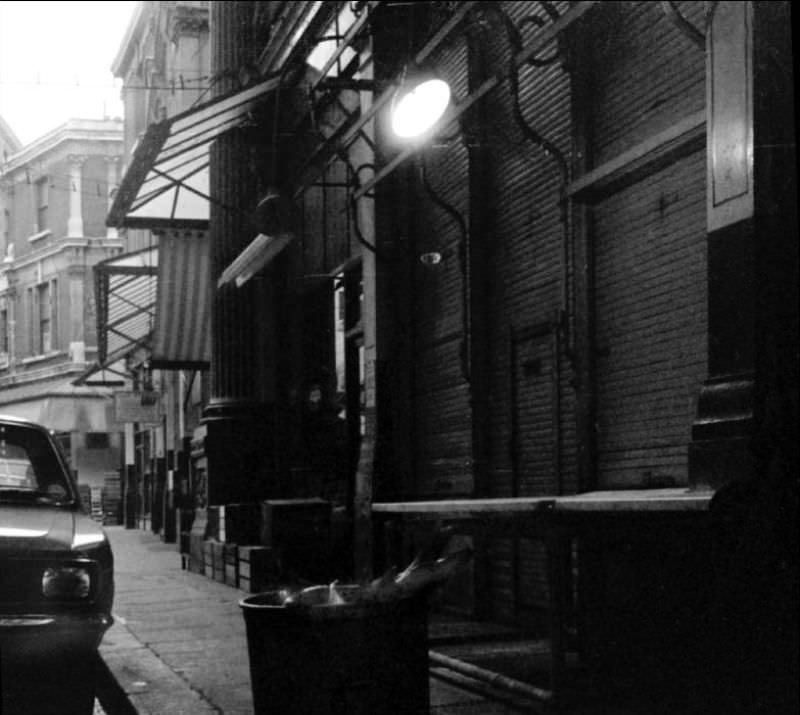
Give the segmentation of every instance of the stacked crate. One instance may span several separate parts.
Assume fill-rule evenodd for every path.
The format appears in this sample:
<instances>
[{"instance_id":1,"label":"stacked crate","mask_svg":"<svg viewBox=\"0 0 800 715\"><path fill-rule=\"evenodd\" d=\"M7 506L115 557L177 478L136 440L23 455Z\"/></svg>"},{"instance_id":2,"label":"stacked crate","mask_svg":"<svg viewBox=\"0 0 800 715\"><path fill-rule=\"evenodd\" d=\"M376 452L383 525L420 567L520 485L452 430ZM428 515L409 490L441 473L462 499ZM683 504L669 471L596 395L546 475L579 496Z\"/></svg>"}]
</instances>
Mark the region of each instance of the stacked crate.
<instances>
[{"instance_id":1,"label":"stacked crate","mask_svg":"<svg viewBox=\"0 0 800 715\"><path fill-rule=\"evenodd\" d=\"M281 564L284 576L319 583L327 582L331 577L330 569L331 505L328 501L317 498L305 499L268 500L261 503L261 545L279 550L281 557Z\"/></svg>"},{"instance_id":2,"label":"stacked crate","mask_svg":"<svg viewBox=\"0 0 800 715\"><path fill-rule=\"evenodd\" d=\"M266 590L277 583L280 575L280 560L276 550L262 546L239 546L237 550L238 564L238 587L248 593L256 593Z\"/></svg>"},{"instance_id":3,"label":"stacked crate","mask_svg":"<svg viewBox=\"0 0 800 715\"><path fill-rule=\"evenodd\" d=\"M211 545L212 563L212 568L211 577L216 581L223 583L225 582L225 571L224 550L225 544L218 541L212 541Z\"/></svg>"},{"instance_id":4,"label":"stacked crate","mask_svg":"<svg viewBox=\"0 0 800 715\"><path fill-rule=\"evenodd\" d=\"M223 544L223 550L224 572L224 583L229 586L238 587L239 583L239 571L238 548L237 544Z\"/></svg>"},{"instance_id":5,"label":"stacked crate","mask_svg":"<svg viewBox=\"0 0 800 715\"><path fill-rule=\"evenodd\" d=\"M330 579L331 504L323 499L290 499L210 507L195 522L188 536L189 550L188 566L219 582L239 588L249 593L256 593L277 585L281 579L313 581L321 584Z\"/></svg>"},{"instance_id":6,"label":"stacked crate","mask_svg":"<svg viewBox=\"0 0 800 715\"><path fill-rule=\"evenodd\" d=\"M101 495L103 522L106 525L118 524L121 513L120 502L121 504L121 483L120 474L118 471L104 472L104 480Z\"/></svg>"},{"instance_id":7,"label":"stacked crate","mask_svg":"<svg viewBox=\"0 0 800 715\"><path fill-rule=\"evenodd\" d=\"M189 551L187 563L189 572L204 574L205 572L205 565L206 561L205 548L206 531L208 522L206 510L197 508L191 528L188 534Z\"/></svg>"},{"instance_id":8,"label":"stacked crate","mask_svg":"<svg viewBox=\"0 0 800 715\"><path fill-rule=\"evenodd\" d=\"M213 578L213 557L212 546L214 542L211 540L204 540L202 545L203 547L203 571L204 575L210 578Z\"/></svg>"}]
</instances>

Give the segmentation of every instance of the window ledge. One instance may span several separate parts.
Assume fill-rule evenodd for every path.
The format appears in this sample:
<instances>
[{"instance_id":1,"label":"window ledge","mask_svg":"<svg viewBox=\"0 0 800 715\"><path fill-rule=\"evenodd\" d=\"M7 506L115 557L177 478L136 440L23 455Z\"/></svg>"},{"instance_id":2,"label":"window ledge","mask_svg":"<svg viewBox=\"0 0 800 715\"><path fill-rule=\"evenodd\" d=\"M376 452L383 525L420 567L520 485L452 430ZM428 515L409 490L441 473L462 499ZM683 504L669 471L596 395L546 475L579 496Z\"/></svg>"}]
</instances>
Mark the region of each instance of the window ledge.
<instances>
[{"instance_id":1,"label":"window ledge","mask_svg":"<svg viewBox=\"0 0 800 715\"><path fill-rule=\"evenodd\" d=\"M57 351L51 351L47 353L36 355L20 359L23 365L27 365L48 360L60 356L65 355L64 351L55 350Z\"/></svg>"},{"instance_id":2,"label":"window ledge","mask_svg":"<svg viewBox=\"0 0 800 715\"><path fill-rule=\"evenodd\" d=\"M52 230L46 229L28 237L28 241L31 243L38 241L52 235Z\"/></svg>"}]
</instances>

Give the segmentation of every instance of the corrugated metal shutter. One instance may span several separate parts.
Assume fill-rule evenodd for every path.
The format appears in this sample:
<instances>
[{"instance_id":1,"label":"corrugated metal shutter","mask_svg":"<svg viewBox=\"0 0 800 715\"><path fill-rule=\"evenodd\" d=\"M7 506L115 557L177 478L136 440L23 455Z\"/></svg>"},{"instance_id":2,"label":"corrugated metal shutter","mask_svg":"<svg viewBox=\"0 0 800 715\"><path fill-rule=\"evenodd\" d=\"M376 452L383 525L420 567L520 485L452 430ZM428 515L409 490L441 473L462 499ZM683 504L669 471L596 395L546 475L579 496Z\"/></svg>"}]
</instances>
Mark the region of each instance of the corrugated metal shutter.
<instances>
[{"instance_id":1,"label":"corrugated metal shutter","mask_svg":"<svg viewBox=\"0 0 800 715\"><path fill-rule=\"evenodd\" d=\"M660 3L648 2L599 3L589 17L596 31L590 66L594 71L591 81L592 93L589 110L592 118L592 158L595 165L614 157L628 148L705 107L705 54L666 18ZM704 8L701 2L676 3L687 19L701 29L704 21Z\"/></svg>"},{"instance_id":2,"label":"corrugated metal shutter","mask_svg":"<svg viewBox=\"0 0 800 715\"><path fill-rule=\"evenodd\" d=\"M598 481L601 488L685 484L687 479L687 450L698 388L705 374L706 273L705 250L705 153L700 152L643 179L594 205L592 213L596 308ZM598 33L594 48L590 102L593 158L596 165L650 137L705 106L705 54L666 19L660 4L626 2L598 6L593 12ZM702 23L703 3L681 3L681 10L691 22Z\"/></svg>"},{"instance_id":3,"label":"corrugated metal shutter","mask_svg":"<svg viewBox=\"0 0 800 715\"><path fill-rule=\"evenodd\" d=\"M692 421L696 411L695 398L706 371L705 155L702 151L613 196L595 207L595 224L598 415L598 476L601 487L647 486L656 484L687 483L687 449Z\"/></svg>"}]
</instances>

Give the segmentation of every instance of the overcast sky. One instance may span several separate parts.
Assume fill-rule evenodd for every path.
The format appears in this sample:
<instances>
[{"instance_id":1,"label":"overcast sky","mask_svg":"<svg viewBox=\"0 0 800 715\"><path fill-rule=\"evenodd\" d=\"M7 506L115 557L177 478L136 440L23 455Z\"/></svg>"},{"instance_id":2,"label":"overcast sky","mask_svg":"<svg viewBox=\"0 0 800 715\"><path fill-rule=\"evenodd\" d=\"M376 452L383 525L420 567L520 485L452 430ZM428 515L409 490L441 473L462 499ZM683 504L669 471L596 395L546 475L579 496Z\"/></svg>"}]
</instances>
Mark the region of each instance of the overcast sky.
<instances>
[{"instance_id":1,"label":"overcast sky","mask_svg":"<svg viewBox=\"0 0 800 715\"><path fill-rule=\"evenodd\" d=\"M0 113L21 141L27 144L72 118L122 117L119 82L113 78L110 68L118 50L136 3L128 0L82 1L60 0L56 2L24 0L0 0Z\"/></svg>"}]
</instances>

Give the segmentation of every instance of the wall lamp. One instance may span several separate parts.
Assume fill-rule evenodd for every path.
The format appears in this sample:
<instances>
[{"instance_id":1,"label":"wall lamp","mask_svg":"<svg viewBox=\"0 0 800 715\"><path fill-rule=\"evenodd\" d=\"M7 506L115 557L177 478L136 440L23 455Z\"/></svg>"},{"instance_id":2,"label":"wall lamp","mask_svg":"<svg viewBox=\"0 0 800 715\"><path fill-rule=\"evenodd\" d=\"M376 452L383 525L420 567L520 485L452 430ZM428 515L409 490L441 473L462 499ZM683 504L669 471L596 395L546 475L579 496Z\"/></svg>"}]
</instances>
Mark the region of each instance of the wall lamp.
<instances>
[{"instance_id":1,"label":"wall lamp","mask_svg":"<svg viewBox=\"0 0 800 715\"><path fill-rule=\"evenodd\" d=\"M293 208L288 198L271 185L257 204L254 213L255 228L260 233L273 236L293 233Z\"/></svg>"},{"instance_id":2,"label":"wall lamp","mask_svg":"<svg viewBox=\"0 0 800 715\"><path fill-rule=\"evenodd\" d=\"M253 218L254 226L257 232L256 238L224 269L217 282L218 289L232 281L238 289L252 278L278 255L294 238L293 208L291 202L272 185L255 208Z\"/></svg>"},{"instance_id":3,"label":"wall lamp","mask_svg":"<svg viewBox=\"0 0 800 715\"><path fill-rule=\"evenodd\" d=\"M430 69L412 63L405 68L400 84L392 100L390 114L392 132L401 139L413 139L423 136L441 119L450 104L452 92L449 84Z\"/></svg>"}]
</instances>

